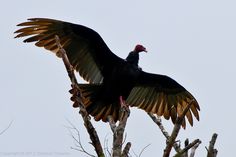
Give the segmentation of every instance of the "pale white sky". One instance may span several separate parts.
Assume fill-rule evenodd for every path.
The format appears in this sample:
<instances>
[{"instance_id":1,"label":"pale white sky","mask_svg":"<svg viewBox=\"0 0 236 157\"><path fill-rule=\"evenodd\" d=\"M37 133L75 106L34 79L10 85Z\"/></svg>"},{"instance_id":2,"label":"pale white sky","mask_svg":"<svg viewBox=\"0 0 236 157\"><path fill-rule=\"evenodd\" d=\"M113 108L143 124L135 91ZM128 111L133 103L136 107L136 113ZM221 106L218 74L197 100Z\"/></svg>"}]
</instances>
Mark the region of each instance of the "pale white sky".
<instances>
[{"instance_id":1,"label":"pale white sky","mask_svg":"<svg viewBox=\"0 0 236 157\"><path fill-rule=\"evenodd\" d=\"M24 44L21 39L13 39L13 32L17 29L15 25L32 17L47 17L82 24L92 28L100 34L113 52L124 59L137 43L142 43L150 52L140 56L140 65L145 71L169 75L180 83L194 95L200 104L201 108L200 117L200 122L194 121L194 127L187 126L186 130L181 131L179 139L183 140L188 137L192 140L199 138L203 141L197 151L197 156L206 156L205 146L207 146L212 134L216 131L219 135L216 146L219 151L219 156L232 156L234 146L236 125L233 117L236 109L234 100L236 84L235 62L236 40L236 2L232 0L200 0L196 1L182 0L176 1L172 0L168 1L155 0L149 1L136 0L113 2L107 0L99 1L48 1L44 0L38 1L23 0L19 1L8 0L3 2L0 9L1 27L0 80L0 132L13 120L12 126L5 133L0 136L0 156L5 156L9 153L26 153L20 156L32 156L36 153L49 153L43 156L58 156L57 152L62 153L61 156L85 156L69 148L75 145L65 125L69 125L67 119L77 126L81 133L81 137L86 147L91 148L81 120L69 99L70 83L62 61L47 51L36 47L32 44ZM138 154L145 145L151 144L142 156L161 156L165 145L165 140L159 130L147 115L141 110L133 108L127 125L127 141L132 141L132 150ZM102 141L106 136L112 140L112 135L107 123L95 122L96 128L101 136ZM172 127L171 121L163 121L169 131ZM44 154L35 154L39 157Z\"/></svg>"}]
</instances>

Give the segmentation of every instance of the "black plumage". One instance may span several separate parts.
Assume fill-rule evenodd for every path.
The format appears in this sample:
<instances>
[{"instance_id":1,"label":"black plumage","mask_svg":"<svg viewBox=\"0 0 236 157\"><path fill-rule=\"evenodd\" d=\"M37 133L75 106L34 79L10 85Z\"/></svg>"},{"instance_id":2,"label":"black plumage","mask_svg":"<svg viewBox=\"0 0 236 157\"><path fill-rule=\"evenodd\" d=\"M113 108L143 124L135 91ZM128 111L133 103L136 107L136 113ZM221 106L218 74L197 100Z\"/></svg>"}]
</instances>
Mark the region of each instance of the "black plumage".
<instances>
[{"instance_id":1,"label":"black plumage","mask_svg":"<svg viewBox=\"0 0 236 157\"><path fill-rule=\"evenodd\" d=\"M134 65L138 67L139 55L140 54L133 51L131 52L130 52L126 59L127 63L128 61L129 63Z\"/></svg>"},{"instance_id":2,"label":"black plumage","mask_svg":"<svg viewBox=\"0 0 236 157\"><path fill-rule=\"evenodd\" d=\"M120 95L131 106L136 106L148 112L163 116L167 119L171 118L174 123L178 115L181 114L183 110L191 100L194 100L186 116L190 124L193 125L193 114L199 121L199 113L200 107L195 99L185 88L169 77L162 75L147 73L141 70L138 65L139 57L139 52L146 51L146 49L141 45L137 45L134 50L130 52L126 60L122 59L114 54L108 47L98 33L87 27L57 20L41 18L33 18L26 22L17 25L24 27L14 32L19 34L15 37L31 36L23 41L26 42L36 42L35 45L44 48L53 52L59 57L58 48L55 41L55 35L58 35L70 61L74 68L89 84L80 84L81 91L83 94L83 100L87 111L97 120L107 121L107 116L111 114L116 122L119 116L120 102ZM185 121L183 125L185 128Z\"/></svg>"}]
</instances>

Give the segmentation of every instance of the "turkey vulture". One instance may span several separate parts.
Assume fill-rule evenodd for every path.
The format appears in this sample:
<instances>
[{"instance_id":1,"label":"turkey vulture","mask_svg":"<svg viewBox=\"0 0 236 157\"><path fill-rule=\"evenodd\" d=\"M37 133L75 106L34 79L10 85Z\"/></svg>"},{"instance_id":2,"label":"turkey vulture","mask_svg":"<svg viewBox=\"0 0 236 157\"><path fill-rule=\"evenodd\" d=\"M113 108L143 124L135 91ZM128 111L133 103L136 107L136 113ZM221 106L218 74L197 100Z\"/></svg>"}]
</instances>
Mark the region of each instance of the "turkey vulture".
<instances>
[{"instance_id":1,"label":"turkey vulture","mask_svg":"<svg viewBox=\"0 0 236 157\"><path fill-rule=\"evenodd\" d=\"M139 57L139 53L147 50L142 45L138 45L131 51L126 59L122 59L117 56L111 51L98 33L87 27L80 25L52 19L42 18L32 18L25 22L18 24L18 26L24 26L14 33L18 33L15 38L29 36L24 42L36 42L35 46L42 47L53 52L59 57L60 57L55 39L55 35L58 35L61 41L62 46L66 51L70 62L75 70L79 72L80 76L89 83L87 84L79 84L84 98L84 104L88 113L94 117L97 121L102 120L106 122L109 115L113 117L114 121L117 121L119 116L120 101L125 100L129 106L135 106L144 110L149 113L154 113L167 119L171 118L172 122L175 123L177 116L181 114L188 103L193 100L190 108L186 115L190 125L193 125L193 114L198 121L200 108L194 97L183 87L174 80L165 75L153 74L145 72L138 66ZM183 128L186 125L184 119Z\"/></svg>"}]
</instances>

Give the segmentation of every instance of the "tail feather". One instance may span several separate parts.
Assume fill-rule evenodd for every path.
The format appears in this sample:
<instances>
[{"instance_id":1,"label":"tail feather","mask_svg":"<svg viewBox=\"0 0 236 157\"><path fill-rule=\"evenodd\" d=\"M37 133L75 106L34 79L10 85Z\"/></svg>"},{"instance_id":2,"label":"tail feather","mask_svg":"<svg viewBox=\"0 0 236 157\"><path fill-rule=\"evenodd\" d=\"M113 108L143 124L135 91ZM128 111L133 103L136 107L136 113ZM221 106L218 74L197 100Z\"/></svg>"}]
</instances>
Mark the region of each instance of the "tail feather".
<instances>
[{"instance_id":1,"label":"tail feather","mask_svg":"<svg viewBox=\"0 0 236 157\"><path fill-rule=\"evenodd\" d=\"M102 100L100 96L102 88L102 85L98 84L79 84L79 85L83 99L82 100L85 107L88 113L93 116L96 121L103 120L101 121L107 122L107 119L110 114L112 116L114 121L118 121L119 117L119 113L120 107L119 103L111 104L107 102L104 100Z\"/></svg>"}]
</instances>

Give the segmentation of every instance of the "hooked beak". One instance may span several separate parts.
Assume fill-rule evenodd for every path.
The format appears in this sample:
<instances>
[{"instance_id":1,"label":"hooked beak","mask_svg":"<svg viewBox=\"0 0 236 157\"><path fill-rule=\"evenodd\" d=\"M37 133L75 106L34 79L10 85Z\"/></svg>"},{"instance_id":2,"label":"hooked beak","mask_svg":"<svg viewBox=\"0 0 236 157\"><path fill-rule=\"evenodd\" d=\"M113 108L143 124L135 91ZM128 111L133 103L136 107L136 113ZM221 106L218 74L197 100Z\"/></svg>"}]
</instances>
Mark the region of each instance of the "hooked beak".
<instances>
[{"instance_id":1,"label":"hooked beak","mask_svg":"<svg viewBox=\"0 0 236 157\"><path fill-rule=\"evenodd\" d=\"M148 52L145 47L144 52L148 53L146 52Z\"/></svg>"}]
</instances>

